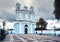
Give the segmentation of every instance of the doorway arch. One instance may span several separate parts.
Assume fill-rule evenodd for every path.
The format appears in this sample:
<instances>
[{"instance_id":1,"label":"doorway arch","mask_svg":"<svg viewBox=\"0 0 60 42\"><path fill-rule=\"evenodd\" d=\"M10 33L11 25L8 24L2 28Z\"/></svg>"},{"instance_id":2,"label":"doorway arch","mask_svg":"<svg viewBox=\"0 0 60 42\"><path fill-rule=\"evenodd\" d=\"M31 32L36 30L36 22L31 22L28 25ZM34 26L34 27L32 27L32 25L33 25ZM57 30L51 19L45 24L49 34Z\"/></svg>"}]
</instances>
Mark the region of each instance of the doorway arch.
<instances>
[{"instance_id":1,"label":"doorway arch","mask_svg":"<svg viewBox=\"0 0 60 42\"><path fill-rule=\"evenodd\" d=\"M23 27L25 27L25 29L24 33L27 34L28 34L28 25L27 24Z\"/></svg>"}]
</instances>

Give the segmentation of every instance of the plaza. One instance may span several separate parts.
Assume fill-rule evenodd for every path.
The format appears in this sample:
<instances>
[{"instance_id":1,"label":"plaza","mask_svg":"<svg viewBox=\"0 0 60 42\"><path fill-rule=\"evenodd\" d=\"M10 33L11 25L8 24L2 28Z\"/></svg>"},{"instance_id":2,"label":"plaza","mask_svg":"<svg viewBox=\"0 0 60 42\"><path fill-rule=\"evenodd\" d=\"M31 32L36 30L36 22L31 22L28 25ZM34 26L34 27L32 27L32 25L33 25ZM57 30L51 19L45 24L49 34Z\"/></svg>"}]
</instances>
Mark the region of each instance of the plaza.
<instances>
[{"instance_id":1,"label":"plaza","mask_svg":"<svg viewBox=\"0 0 60 42\"><path fill-rule=\"evenodd\" d=\"M4 42L60 42L60 37L49 35L43 35L31 34L8 34L3 41Z\"/></svg>"}]
</instances>

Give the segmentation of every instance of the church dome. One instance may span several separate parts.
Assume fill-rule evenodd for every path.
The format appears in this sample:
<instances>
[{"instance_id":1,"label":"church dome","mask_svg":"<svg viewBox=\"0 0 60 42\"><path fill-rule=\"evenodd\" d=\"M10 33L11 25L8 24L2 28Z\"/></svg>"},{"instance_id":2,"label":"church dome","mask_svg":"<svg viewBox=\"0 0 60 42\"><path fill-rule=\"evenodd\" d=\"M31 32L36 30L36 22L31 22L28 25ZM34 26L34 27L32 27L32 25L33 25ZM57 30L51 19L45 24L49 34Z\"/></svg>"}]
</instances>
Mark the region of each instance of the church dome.
<instances>
[{"instance_id":1,"label":"church dome","mask_svg":"<svg viewBox=\"0 0 60 42\"><path fill-rule=\"evenodd\" d=\"M28 7L26 6L24 6L24 10L28 10Z\"/></svg>"},{"instance_id":2,"label":"church dome","mask_svg":"<svg viewBox=\"0 0 60 42\"><path fill-rule=\"evenodd\" d=\"M30 12L33 12L34 11L34 7L31 6L30 8Z\"/></svg>"},{"instance_id":3,"label":"church dome","mask_svg":"<svg viewBox=\"0 0 60 42\"><path fill-rule=\"evenodd\" d=\"M30 9L34 9L35 8L31 6Z\"/></svg>"},{"instance_id":4,"label":"church dome","mask_svg":"<svg viewBox=\"0 0 60 42\"><path fill-rule=\"evenodd\" d=\"M20 5L21 7L20 3L16 3L16 11L20 11Z\"/></svg>"},{"instance_id":5,"label":"church dome","mask_svg":"<svg viewBox=\"0 0 60 42\"><path fill-rule=\"evenodd\" d=\"M24 6L24 8L29 8L26 6Z\"/></svg>"},{"instance_id":6,"label":"church dome","mask_svg":"<svg viewBox=\"0 0 60 42\"><path fill-rule=\"evenodd\" d=\"M17 3L15 4L20 6L20 3Z\"/></svg>"}]
</instances>

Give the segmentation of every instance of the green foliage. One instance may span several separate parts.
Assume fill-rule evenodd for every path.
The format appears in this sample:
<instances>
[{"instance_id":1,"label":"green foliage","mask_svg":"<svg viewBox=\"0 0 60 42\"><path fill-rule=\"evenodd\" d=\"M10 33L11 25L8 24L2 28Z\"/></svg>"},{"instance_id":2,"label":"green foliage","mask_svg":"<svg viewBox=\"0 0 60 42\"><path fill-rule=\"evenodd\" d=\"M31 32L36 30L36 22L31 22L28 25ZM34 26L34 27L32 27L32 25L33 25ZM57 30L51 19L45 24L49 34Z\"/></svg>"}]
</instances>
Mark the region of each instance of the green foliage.
<instances>
[{"instance_id":1,"label":"green foliage","mask_svg":"<svg viewBox=\"0 0 60 42\"><path fill-rule=\"evenodd\" d=\"M40 17L39 22L36 23L36 29L34 30L46 30L47 24L48 24L42 17L41 19ZM39 28L39 26L40 26L40 27Z\"/></svg>"},{"instance_id":2,"label":"green foliage","mask_svg":"<svg viewBox=\"0 0 60 42\"><path fill-rule=\"evenodd\" d=\"M54 14L56 19L59 20L60 18L60 0L55 0L54 5L54 13L52 14Z\"/></svg>"},{"instance_id":3,"label":"green foliage","mask_svg":"<svg viewBox=\"0 0 60 42\"><path fill-rule=\"evenodd\" d=\"M6 31L2 29L0 29L0 41L4 40L4 39L6 35Z\"/></svg>"}]
</instances>

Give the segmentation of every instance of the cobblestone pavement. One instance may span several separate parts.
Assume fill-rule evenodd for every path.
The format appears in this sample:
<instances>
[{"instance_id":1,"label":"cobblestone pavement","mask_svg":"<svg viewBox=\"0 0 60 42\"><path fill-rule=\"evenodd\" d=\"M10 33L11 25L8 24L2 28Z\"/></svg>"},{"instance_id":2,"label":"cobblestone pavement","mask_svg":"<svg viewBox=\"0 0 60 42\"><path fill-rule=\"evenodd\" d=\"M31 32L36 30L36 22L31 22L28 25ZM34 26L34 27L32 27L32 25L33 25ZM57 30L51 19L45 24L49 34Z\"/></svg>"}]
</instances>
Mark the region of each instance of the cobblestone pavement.
<instances>
[{"instance_id":1,"label":"cobblestone pavement","mask_svg":"<svg viewBox=\"0 0 60 42\"><path fill-rule=\"evenodd\" d=\"M8 35L7 35L3 41L0 41L1 42L60 42L60 37L55 36L43 35L30 34L16 34L18 35L14 34L10 34Z\"/></svg>"}]
</instances>

